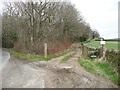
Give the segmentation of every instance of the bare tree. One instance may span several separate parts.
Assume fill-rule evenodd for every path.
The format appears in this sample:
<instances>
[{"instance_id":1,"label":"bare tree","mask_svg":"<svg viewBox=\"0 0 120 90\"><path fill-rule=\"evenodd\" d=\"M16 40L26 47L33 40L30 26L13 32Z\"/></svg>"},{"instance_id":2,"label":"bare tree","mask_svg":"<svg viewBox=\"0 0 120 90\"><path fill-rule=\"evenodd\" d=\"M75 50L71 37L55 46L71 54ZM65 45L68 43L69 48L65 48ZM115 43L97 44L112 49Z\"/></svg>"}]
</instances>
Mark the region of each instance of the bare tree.
<instances>
[{"instance_id":1,"label":"bare tree","mask_svg":"<svg viewBox=\"0 0 120 90\"><path fill-rule=\"evenodd\" d=\"M17 42L13 42L16 46L16 43L22 44L21 48L23 47L30 51L38 53L43 50L43 46L41 43L45 42L52 43L49 45L56 46L51 44L53 44L57 41L62 43L63 44L68 41L68 42L72 42L71 43L80 41L81 36L82 37L86 38L85 40L89 38L91 34L90 34L92 31L90 27L84 20L84 19L76 9L70 2L61 2L63 1L54 2L44 1L44 2L41 0L38 2L20 2L8 3L6 4L6 8L3 13L3 31L4 33L3 38L5 37L6 33L8 33L10 32L15 34L18 39L14 40ZM14 41L13 38L12 41Z\"/></svg>"}]
</instances>

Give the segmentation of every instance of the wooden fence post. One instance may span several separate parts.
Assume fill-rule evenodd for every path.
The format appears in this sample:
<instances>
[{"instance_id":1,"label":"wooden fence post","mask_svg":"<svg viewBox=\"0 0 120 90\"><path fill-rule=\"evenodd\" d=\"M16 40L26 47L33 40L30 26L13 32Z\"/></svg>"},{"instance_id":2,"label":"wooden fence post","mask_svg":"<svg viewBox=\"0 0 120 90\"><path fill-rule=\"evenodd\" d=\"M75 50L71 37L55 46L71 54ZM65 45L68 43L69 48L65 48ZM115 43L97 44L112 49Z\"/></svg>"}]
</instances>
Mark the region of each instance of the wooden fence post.
<instances>
[{"instance_id":1,"label":"wooden fence post","mask_svg":"<svg viewBox=\"0 0 120 90\"><path fill-rule=\"evenodd\" d=\"M104 57L104 44L102 44L102 57Z\"/></svg>"},{"instance_id":2,"label":"wooden fence post","mask_svg":"<svg viewBox=\"0 0 120 90\"><path fill-rule=\"evenodd\" d=\"M44 57L47 58L47 43L44 43Z\"/></svg>"},{"instance_id":3,"label":"wooden fence post","mask_svg":"<svg viewBox=\"0 0 120 90\"><path fill-rule=\"evenodd\" d=\"M84 45L83 50L83 55L86 59L87 58L87 54L88 50L86 45Z\"/></svg>"}]
</instances>

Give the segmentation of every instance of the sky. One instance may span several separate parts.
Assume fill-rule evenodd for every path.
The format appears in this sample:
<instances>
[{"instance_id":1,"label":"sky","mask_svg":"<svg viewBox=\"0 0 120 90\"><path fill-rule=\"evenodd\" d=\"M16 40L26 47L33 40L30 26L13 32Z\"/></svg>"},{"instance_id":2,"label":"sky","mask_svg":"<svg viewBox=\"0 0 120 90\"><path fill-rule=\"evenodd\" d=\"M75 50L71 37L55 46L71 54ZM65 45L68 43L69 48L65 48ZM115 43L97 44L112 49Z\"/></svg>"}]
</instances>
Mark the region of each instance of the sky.
<instances>
[{"instance_id":1,"label":"sky","mask_svg":"<svg viewBox=\"0 0 120 90\"><path fill-rule=\"evenodd\" d=\"M107 39L112 38L118 38L118 3L120 0L69 0L71 3L75 5L75 6L84 18L86 22L90 24L91 28L91 29L95 29L99 32L101 37L103 37ZM2 7L2 3L1 5L2 2L0 2L0 7ZM2 8L0 8L0 13L2 10ZM5 0L1 0L3 1Z\"/></svg>"},{"instance_id":2,"label":"sky","mask_svg":"<svg viewBox=\"0 0 120 90\"><path fill-rule=\"evenodd\" d=\"M70 0L75 6L84 18L86 22L88 22L90 25L92 29L96 29L100 34L100 36L105 38L107 39L114 38L118 38L118 4L119 0Z\"/></svg>"}]
</instances>

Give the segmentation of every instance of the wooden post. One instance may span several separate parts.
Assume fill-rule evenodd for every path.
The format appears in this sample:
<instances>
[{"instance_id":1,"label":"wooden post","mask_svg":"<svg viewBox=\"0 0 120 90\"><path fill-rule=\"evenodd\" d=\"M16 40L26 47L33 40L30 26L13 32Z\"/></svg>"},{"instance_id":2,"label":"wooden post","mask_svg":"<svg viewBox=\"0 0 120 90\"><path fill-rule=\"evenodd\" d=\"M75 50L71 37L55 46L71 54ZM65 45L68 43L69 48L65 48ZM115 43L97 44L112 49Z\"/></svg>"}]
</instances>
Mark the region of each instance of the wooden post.
<instances>
[{"instance_id":1,"label":"wooden post","mask_svg":"<svg viewBox=\"0 0 120 90\"><path fill-rule=\"evenodd\" d=\"M58 54L60 54L60 50L58 48Z\"/></svg>"},{"instance_id":2,"label":"wooden post","mask_svg":"<svg viewBox=\"0 0 120 90\"><path fill-rule=\"evenodd\" d=\"M88 57L87 52L88 54L88 49L86 45L84 45L83 51L83 55L86 59Z\"/></svg>"},{"instance_id":3,"label":"wooden post","mask_svg":"<svg viewBox=\"0 0 120 90\"><path fill-rule=\"evenodd\" d=\"M105 42L103 38L102 38L100 43L102 44L102 58L104 55L104 46Z\"/></svg>"},{"instance_id":4,"label":"wooden post","mask_svg":"<svg viewBox=\"0 0 120 90\"><path fill-rule=\"evenodd\" d=\"M71 55L71 46L70 48L70 57Z\"/></svg>"},{"instance_id":5,"label":"wooden post","mask_svg":"<svg viewBox=\"0 0 120 90\"><path fill-rule=\"evenodd\" d=\"M82 48L82 56L83 54L83 46Z\"/></svg>"},{"instance_id":6,"label":"wooden post","mask_svg":"<svg viewBox=\"0 0 120 90\"><path fill-rule=\"evenodd\" d=\"M104 44L102 44L102 58L104 55Z\"/></svg>"},{"instance_id":7,"label":"wooden post","mask_svg":"<svg viewBox=\"0 0 120 90\"><path fill-rule=\"evenodd\" d=\"M44 57L47 58L47 43L44 43Z\"/></svg>"}]
</instances>

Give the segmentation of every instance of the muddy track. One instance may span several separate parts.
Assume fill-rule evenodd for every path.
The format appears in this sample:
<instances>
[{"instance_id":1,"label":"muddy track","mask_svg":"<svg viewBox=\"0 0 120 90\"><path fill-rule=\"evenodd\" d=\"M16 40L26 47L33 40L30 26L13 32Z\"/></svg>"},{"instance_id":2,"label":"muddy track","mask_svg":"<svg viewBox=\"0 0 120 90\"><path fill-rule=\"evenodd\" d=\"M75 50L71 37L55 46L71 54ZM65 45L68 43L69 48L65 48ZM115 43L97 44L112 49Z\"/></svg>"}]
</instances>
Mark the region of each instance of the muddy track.
<instances>
[{"instance_id":1,"label":"muddy track","mask_svg":"<svg viewBox=\"0 0 120 90\"><path fill-rule=\"evenodd\" d=\"M48 74L46 75L45 82L46 80L45 87L48 88L114 88L118 86L114 84L111 80L105 79L97 75L93 74L89 72L83 67L78 63L78 58L72 58L69 60L65 62L60 61L66 56L62 56L58 58L55 58L47 62L42 62L36 63L36 66L40 68L44 68L47 72ZM74 56L80 56L81 52L80 51Z\"/></svg>"},{"instance_id":2,"label":"muddy track","mask_svg":"<svg viewBox=\"0 0 120 90\"><path fill-rule=\"evenodd\" d=\"M117 84L116 86L111 80L105 79L97 75L93 74L89 72L83 67L78 63L78 58L70 58L68 61L64 62L61 61L67 54L66 55L58 57L59 58L53 58L52 60L48 61L44 61L32 62L24 60L19 59L13 56L12 57L10 62L13 62L13 60L16 64L11 66L11 64L7 65L10 67L8 69L6 66L6 70L10 70L11 67L12 74L11 72L8 77L8 75L3 76L3 87L12 88L18 87L21 88L117 88ZM81 52L82 51L78 51L78 53L74 56L80 56ZM13 66L17 69L15 71L13 68ZM4 74L6 74L5 71ZM19 79L19 80L16 79L20 78Z\"/></svg>"}]
</instances>

